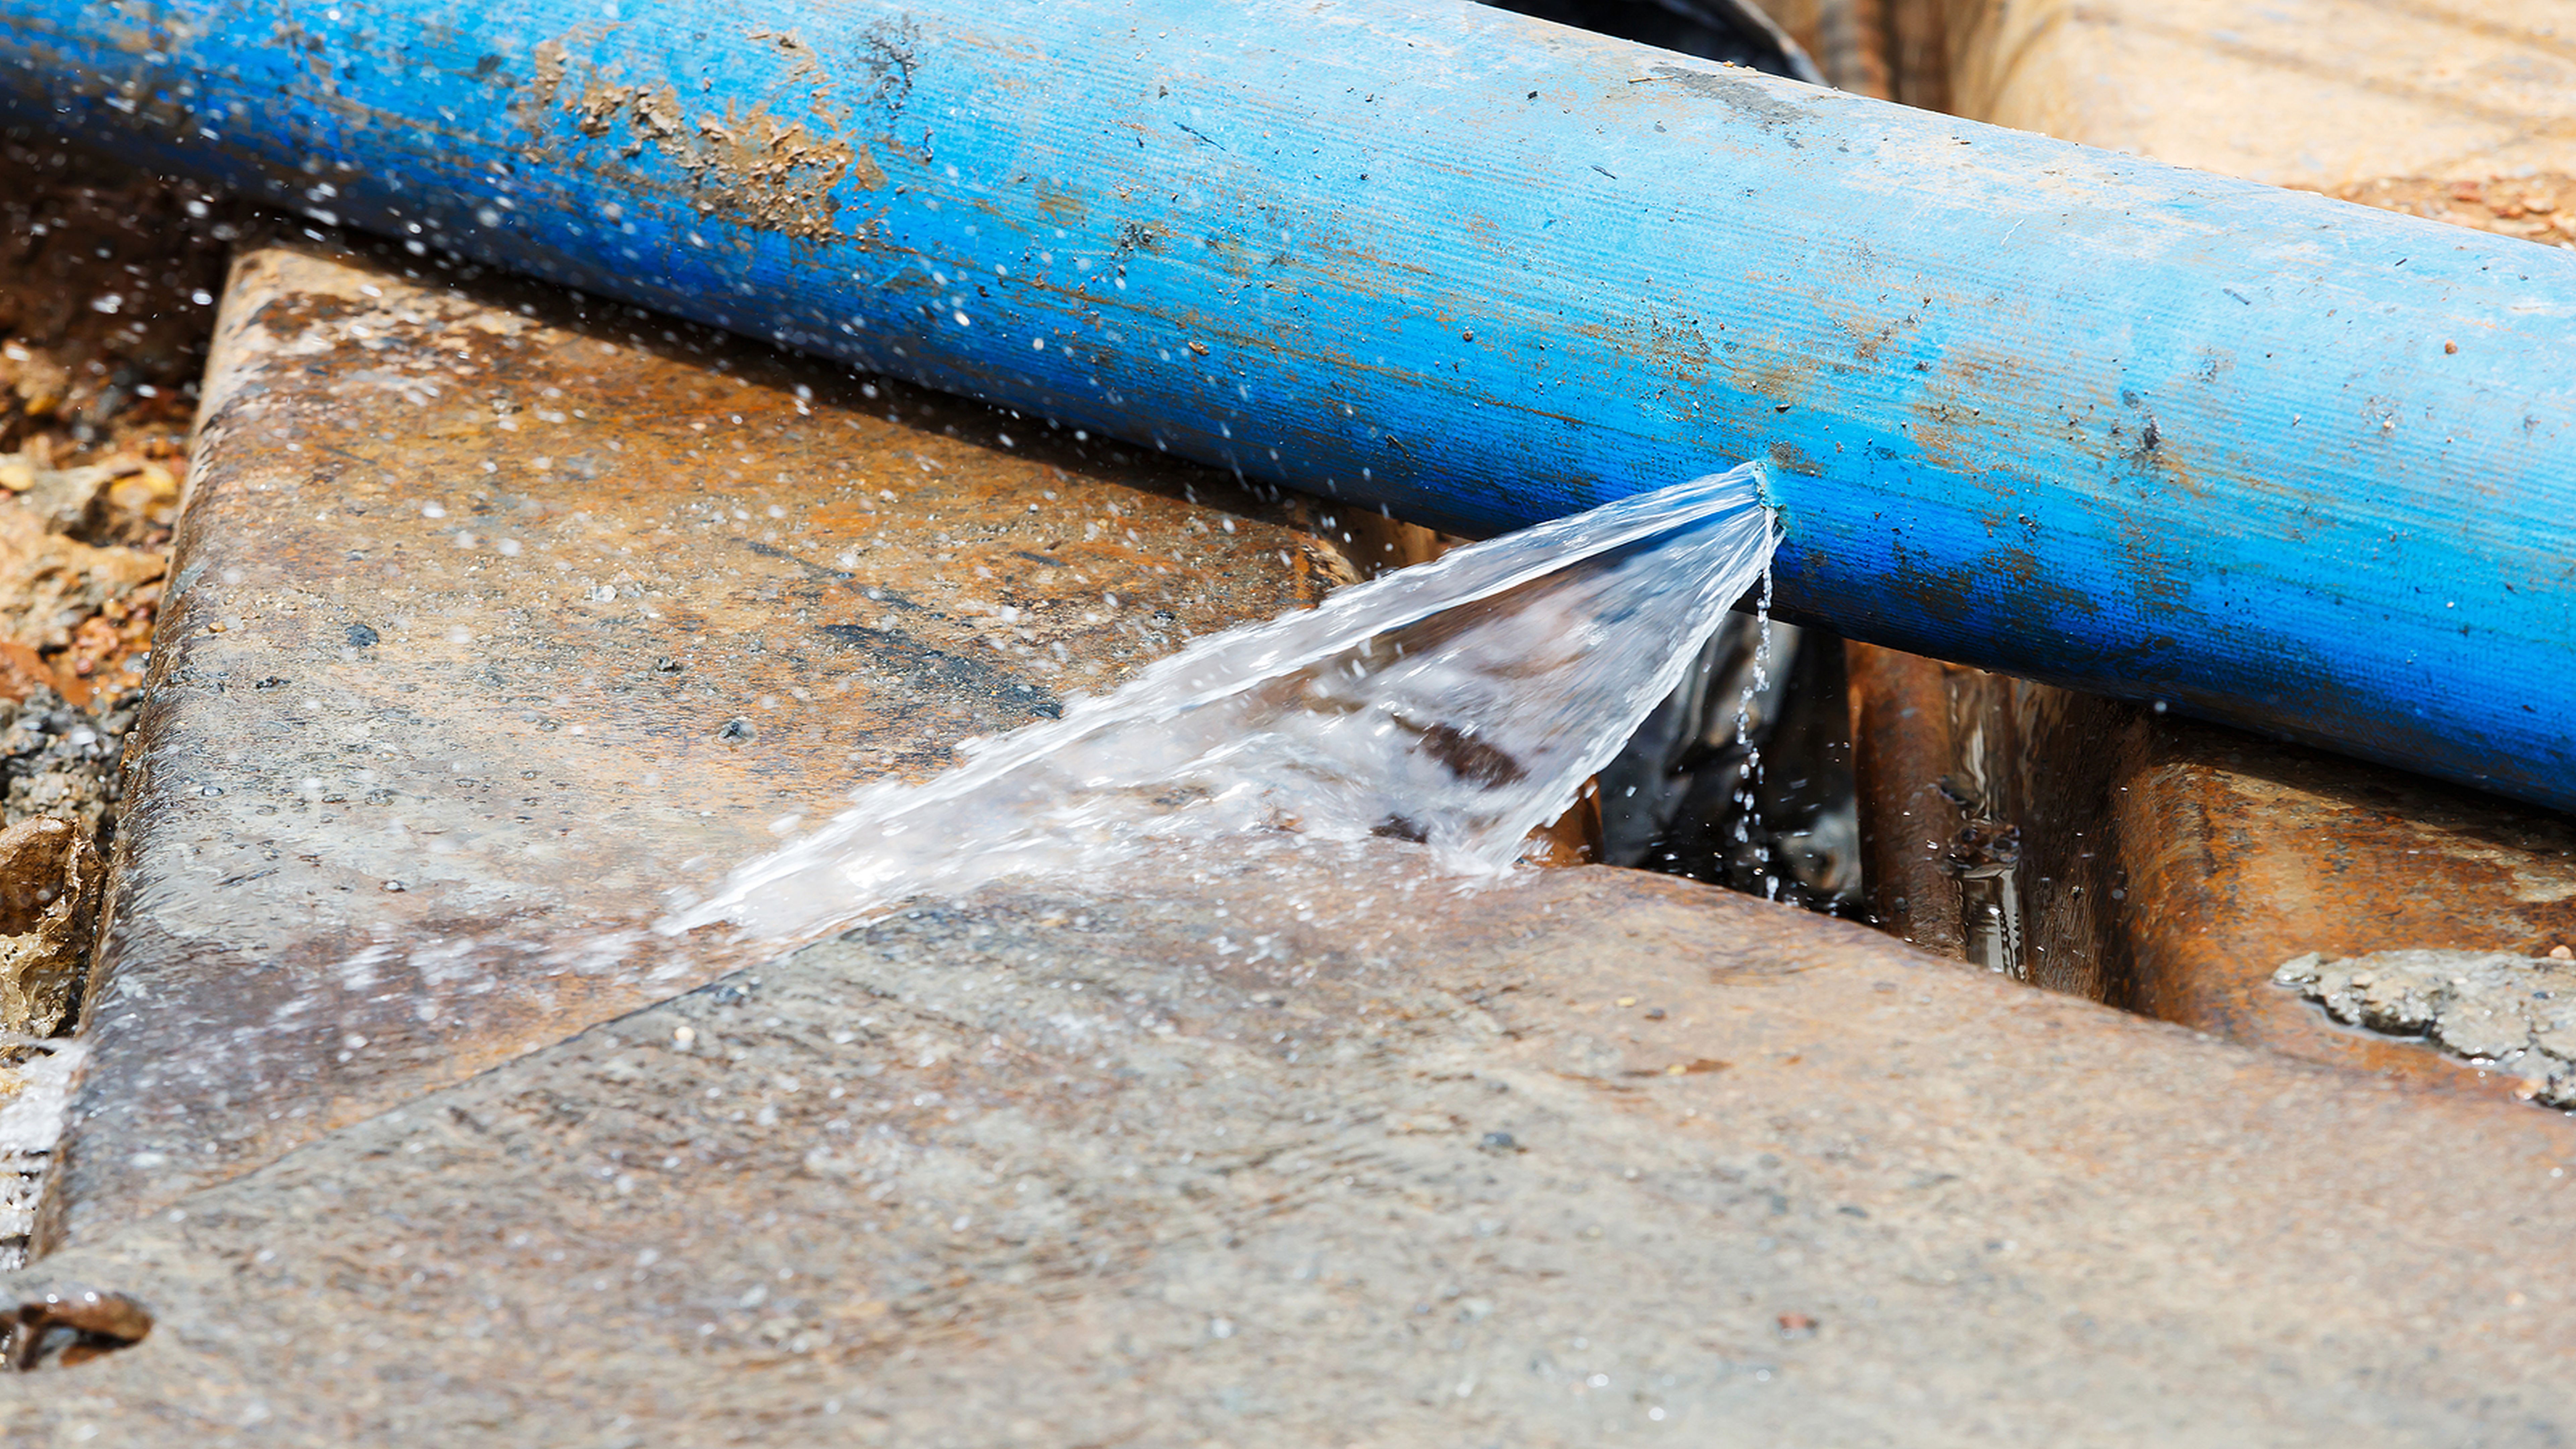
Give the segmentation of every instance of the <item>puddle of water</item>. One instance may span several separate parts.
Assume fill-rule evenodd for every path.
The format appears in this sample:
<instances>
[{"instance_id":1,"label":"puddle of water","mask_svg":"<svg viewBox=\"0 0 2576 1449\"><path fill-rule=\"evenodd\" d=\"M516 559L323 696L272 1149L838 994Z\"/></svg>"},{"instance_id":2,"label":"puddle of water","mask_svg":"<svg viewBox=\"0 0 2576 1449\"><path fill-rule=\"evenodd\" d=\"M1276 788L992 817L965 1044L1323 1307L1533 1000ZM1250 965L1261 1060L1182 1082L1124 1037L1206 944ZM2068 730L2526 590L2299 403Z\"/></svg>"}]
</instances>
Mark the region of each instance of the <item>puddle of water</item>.
<instances>
[{"instance_id":1,"label":"puddle of water","mask_svg":"<svg viewBox=\"0 0 2576 1449\"><path fill-rule=\"evenodd\" d=\"M1258 838L1330 843L1387 834L1425 843L1442 868L1475 879L1508 872L1530 830L1560 815L1674 686L1767 566L1775 536L1755 464L1479 543L1337 593L1316 608L1214 635L1145 670L1112 694L1069 702L1061 718L962 746L965 763L923 783L869 785L829 825L734 871L710 898L674 910L659 929L674 934L727 921L772 942L814 939L921 893L959 894L1009 874L1112 877L1150 852Z\"/></svg>"}]
</instances>

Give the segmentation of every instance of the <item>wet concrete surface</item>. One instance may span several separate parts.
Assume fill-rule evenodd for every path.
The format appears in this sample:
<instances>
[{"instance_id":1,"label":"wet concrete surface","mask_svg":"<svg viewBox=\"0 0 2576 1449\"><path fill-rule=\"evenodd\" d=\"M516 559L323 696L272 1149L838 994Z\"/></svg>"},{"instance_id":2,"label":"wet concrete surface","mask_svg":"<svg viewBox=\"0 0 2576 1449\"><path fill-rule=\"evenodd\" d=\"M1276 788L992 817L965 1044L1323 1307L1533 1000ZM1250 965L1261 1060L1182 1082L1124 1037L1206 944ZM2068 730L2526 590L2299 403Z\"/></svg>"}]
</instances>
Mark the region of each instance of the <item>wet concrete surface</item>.
<instances>
[{"instance_id":1,"label":"wet concrete surface","mask_svg":"<svg viewBox=\"0 0 2576 1449\"><path fill-rule=\"evenodd\" d=\"M894 386L544 292L469 280L396 254L371 260L310 243L246 251L225 297L170 592L126 769L130 814L84 1032L95 1047L37 1241L67 1244L344 1124L740 965L717 950L626 939L684 890L833 807L858 779L939 769L957 740L1034 719L1207 631L1311 601L1352 567L1291 504L1267 505L1209 474Z\"/></svg>"},{"instance_id":2,"label":"wet concrete surface","mask_svg":"<svg viewBox=\"0 0 2576 1449\"><path fill-rule=\"evenodd\" d=\"M85 1290L130 1294L156 1321L140 1344L73 1368L0 1381L0 1419L13 1443L735 1443L1769 1443L2546 1444L2571 1428L2564 1226L2576 1132L2556 1114L2370 1081L2211 1040L1938 961L1877 934L1690 883L1597 867L1530 874L1515 888L1456 898L1395 842L1333 870L1283 856L1173 872L1136 894L1019 889L920 909L572 1036L87 1239L5 1284L21 1300Z\"/></svg>"}]
</instances>

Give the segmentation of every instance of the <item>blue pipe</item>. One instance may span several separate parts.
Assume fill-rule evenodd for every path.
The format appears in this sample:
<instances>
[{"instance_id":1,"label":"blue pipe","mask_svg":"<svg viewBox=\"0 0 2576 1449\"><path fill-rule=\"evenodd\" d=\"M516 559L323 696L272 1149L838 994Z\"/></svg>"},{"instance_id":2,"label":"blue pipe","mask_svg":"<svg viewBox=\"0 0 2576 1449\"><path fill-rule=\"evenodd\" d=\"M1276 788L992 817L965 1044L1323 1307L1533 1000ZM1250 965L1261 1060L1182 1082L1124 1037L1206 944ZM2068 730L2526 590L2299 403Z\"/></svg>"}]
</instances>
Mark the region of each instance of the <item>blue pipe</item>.
<instances>
[{"instance_id":1,"label":"blue pipe","mask_svg":"<svg viewBox=\"0 0 2576 1449\"><path fill-rule=\"evenodd\" d=\"M2564 807L2576 806L2576 408L2576 257L1771 79L1462 3L1200 0L659 0L7 0L0 18L0 115L337 222L389 234L1467 532L1497 531L1763 456L1786 530L1776 569L1783 610L1871 641L2185 709Z\"/></svg>"}]
</instances>

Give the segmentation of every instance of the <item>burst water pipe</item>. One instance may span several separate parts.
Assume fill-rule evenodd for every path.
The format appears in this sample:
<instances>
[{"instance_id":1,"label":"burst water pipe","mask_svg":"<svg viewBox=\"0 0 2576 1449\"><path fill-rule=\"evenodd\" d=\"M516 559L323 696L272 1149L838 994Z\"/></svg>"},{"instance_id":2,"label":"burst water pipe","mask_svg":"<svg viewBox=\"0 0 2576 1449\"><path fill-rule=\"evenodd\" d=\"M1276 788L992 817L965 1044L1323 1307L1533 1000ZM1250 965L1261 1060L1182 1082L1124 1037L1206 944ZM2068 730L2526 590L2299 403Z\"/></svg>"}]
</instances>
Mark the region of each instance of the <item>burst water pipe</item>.
<instances>
[{"instance_id":1,"label":"burst water pipe","mask_svg":"<svg viewBox=\"0 0 2576 1449\"><path fill-rule=\"evenodd\" d=\"M1493 532L1760 456L1781 516L1780 606L1861 639L2176 707L2568 808L2576 791L2576 256L1782 81L1449 0L915 0L276 0L0 0L0 115L335 222L450 251L1461 531Z\"/></svg>"}]
</instances>

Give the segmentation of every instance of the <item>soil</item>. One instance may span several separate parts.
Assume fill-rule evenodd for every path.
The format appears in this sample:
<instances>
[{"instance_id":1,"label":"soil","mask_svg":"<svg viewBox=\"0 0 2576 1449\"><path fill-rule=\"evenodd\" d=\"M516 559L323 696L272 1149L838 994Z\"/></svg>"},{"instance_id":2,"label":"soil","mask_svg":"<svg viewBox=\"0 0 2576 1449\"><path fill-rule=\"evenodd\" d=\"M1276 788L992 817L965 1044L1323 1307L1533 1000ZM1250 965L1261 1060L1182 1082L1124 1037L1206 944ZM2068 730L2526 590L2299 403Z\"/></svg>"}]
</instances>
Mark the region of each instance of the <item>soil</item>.
<instances>
[{"instance_id":1,"label":"soil","mask_svg":"<svg viewBox=\"0 0 2576 1449\"><path fill-rule=\"evenodd\" d=\"M140 174L87 154L12 140L0 143L0 799L8 824L38 813L75 819L101 838L113 827L117 746L137 699L186 473L189 431L235 222L209 191Z\"/></svg>"}]
</instances>

